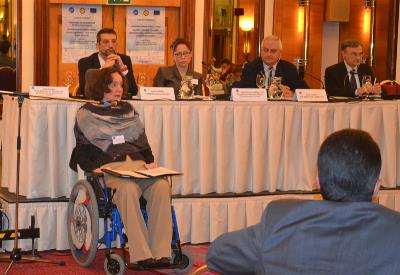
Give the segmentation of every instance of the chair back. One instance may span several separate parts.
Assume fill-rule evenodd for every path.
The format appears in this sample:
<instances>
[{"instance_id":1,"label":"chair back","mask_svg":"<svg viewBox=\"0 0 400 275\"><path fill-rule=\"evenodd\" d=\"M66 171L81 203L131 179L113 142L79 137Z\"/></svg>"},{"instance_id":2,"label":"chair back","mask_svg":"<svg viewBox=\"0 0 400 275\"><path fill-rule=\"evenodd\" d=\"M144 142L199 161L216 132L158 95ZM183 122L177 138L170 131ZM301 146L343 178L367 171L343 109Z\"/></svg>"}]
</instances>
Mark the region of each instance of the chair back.
<instances>
[{"instance_id":1,"label":"chair back","mask_svg":"<svg viewBox=\"0 0 400 275\"><path fill-rule=\"evenodd\" d=\"M91 89L98 78L100 71L99 69L88 69L85 74L85 91L83 91L85 96L85 97L90 98L92 97L92 94Z\"/></svg>"},{"instance_id":2,"label":"chair back","mask_svg":"<svg viewBox=\"0 0 400 275\"><path fill-rule=\"evenodd\" d=\"M4 67L0 67L0 90L9 91L16 91L16 70L10 67L6 66Z\"/></svg>"}]
</instances>

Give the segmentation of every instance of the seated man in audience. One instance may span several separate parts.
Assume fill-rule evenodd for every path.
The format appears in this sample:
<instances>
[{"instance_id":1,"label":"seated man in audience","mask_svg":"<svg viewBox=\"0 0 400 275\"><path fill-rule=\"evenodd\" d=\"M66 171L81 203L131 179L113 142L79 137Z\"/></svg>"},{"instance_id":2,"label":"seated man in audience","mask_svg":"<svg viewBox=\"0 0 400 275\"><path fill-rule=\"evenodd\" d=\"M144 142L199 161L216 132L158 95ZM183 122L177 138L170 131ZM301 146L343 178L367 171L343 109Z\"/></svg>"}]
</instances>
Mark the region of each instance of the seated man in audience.
<instances>
[{"instance_id":1,"label":"seated man in audience","mask_svg":"<svg viewBox=\"0 0 400 275\"><path fill-rule=\"evenodd\" d=\"M8 56L9 48L10 50L11 45L10 41L6 40L2 40L1 42L0 40L0 67L10 67L14 69L16 68L16 65L15 60Z\"/></svg>"},{"instance_id":2,"label":"seated man in audience","mask_svg":"<svg viewBox=\"0 0 400 275\"><path fill-rule=\"evenodd\" d=\"M282 49L282 43L279 37L271 35L263 39L262 43L261 56L252 62L245 64L243 71L241 81L233 84L233 87L246 88L257 88L256 81L257 74L263 74L265 77L265 87L268 87L273 77L282 77L283 91L284 97L289 98L293 97L293 91L298 88L308 88L308 85L299 76L295 66L289 62L281 59Z\"/></svg>"},{"instance_id":3,"label":"seated man in audience","mask_svg":"<svg viewBox=\"0 0 400 275\"><path fill-rule=\"evenodd\" d=\"M318 170L317 182L324 200L277 200L270 203L265 210L260 223L243 230L224 234L212 243L207 253L207 264L210 269L225 274L367 274L400 274L400 256L398 252L400 245L400 213L371 202L377 197L380 185L381 156L379 148L369 134L361 130L345 129L332 134L323 142L319 151L317 164Z\"/></svg>"},{"instance_id":4,"label":"seated man in audience","mask_svg":"<svg viewBox=\"0 0 400 275\"><path fill-rule=\"evenodd\" d=\"M381 94L380 84L376 83L376 79L373 75L372 69L368 64L362 63L363 59L363 50L362 45L359 41L353 40L345 40L341 45L341 52L343 61L325 69L325 85L328 96L338 96L353 97L365 94ZM371 78L372 85L365 85L363 88L362 81L364 76L370 76Z\"/></svg>"},{"instance_id":5,"label":"seated man in audience","mask_svg":"<svg viewBox=\"0 0 400 275\"><path fill-rule=\"evenodd\" d=\"M108 28L102 28L97 34L97 41L96 46L98 51L87 57L82 58L78 61L79 75L79 85L81 93L84 94L85 90L85 74L88 69L93 69L104 68L114 66L118 68L123 74L127 80L128 84L128 93L132 96L137 94L138 88L133 75L132 63L130 57L123 54L117 53L117 35L114 29Z\"/></svg>"}]
</instances>

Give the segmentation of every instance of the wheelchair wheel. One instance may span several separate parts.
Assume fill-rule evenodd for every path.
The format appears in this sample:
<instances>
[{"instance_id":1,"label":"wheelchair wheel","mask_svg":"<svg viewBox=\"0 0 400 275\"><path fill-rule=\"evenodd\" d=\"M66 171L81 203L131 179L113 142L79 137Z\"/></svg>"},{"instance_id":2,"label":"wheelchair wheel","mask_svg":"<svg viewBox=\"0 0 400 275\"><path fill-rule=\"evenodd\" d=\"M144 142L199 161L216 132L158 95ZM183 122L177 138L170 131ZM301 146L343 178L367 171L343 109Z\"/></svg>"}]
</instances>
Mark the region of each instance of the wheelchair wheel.
<instances>
[{"instance_id":1,"label":"wheelchair wheel","mask_svg":"<svg viewBox=\"0 0 400 275\"><path fill-rule=\"evenodd\" d=\"M118 254L111 254L109 255L110 261L107 256L104 262L104 269L107 275L121 275L125 273L126 269L125 263L123 257Z\"/></svg>"},{"instance_id":2,"label":"wheelchair wheel","mask_svg":"<svg viewBox=\"0 0 400 275\"><path fill-rule=\"evenodd\" d=\"M174 269L174 272L178 274L189 274L193 266L194 262L193 257L189 254L185 252L182 252L182 256L180 266L179 268Z\"/></svg>"},{"instance_id":3,"label":"wheelchair wheel","mask_svg":"<svg viewBox=\"0 0 400 275\"><path fill-rule=\"evenodd\" d=\"M99 216L97 201L93 188L86 180L79 180L72 189L68 207L68 222L67 227L68 235L68 239L73 258L80 266L87 267L91 264L96 254L98 244L99 234L98 230Z\"/></svg>"}]
</instances>

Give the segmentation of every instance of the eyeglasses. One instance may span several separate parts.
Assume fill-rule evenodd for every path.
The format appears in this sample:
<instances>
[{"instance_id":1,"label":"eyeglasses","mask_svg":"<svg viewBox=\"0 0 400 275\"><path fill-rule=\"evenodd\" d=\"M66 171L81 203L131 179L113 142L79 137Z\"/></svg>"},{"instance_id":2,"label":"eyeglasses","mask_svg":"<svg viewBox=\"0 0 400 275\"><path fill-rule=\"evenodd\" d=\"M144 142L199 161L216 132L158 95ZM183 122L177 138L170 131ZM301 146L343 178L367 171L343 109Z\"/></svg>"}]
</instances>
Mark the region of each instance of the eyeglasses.
<instances>
[{"instance_id":1,"label":"eyeglasses","mask_svg":"<svg viewBox=\"0 0 400 275\"><path fill-rule=\"evenodd\" d=\"M178 52L174 53L174 56L177 57L187 57L192 53L187 51L185 52Z\"/></svg>"},{"instance_id":2,"label":"eyeglasses","mask_svg":"<svg viewBox=\"0 0 400 275\"><path fill-rule=\"evenodd\" d=\"M359 53L361 52L356 53L358 52L351 52L349 55L353 57L363 57L363 52Z\"/></svg>"}]
</instances>

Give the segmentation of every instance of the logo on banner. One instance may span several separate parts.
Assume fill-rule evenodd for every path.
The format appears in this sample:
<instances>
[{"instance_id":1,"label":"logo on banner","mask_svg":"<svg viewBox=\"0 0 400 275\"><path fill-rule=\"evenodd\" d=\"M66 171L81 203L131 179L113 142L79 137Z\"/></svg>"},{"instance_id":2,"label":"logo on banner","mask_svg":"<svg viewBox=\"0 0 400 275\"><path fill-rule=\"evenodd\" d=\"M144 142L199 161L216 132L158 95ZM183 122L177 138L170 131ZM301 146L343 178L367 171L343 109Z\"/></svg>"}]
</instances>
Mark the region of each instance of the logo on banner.
<instances>
[{"instance_id":1,"label":"logo on banner","mask_svg":"<svg viewBox=\"0 0 400 275\"><path fill-rule=\"evenodd\" d=\"M74 13L74 9L71 5L71 7L68 8L70 9L68 9L70 13Z\"/></svg>"},{"instance_id":2,"label":"logo on banner","mask_svg":"<svg viewBox=\"0 0 400 275\"><path fill-rule=\"evenodd\" d=\"M80 12L81 14L85 14L86 11L85 8L80 8Z\"/></svg>"},{"instance_id":3,"label":"logo on banner","mask_svg":"<svg viewBox=\"0 0 400 275\"><path fill-rule=\"evenodd\" d=\"M140 14L139 13L139 11L135 9L134 11L133 9L133 14L136 15Z\"/></svg>"},{"instance_id":4,"label":"logo on banner","mask_svg":"<svg viewBox=\"0 0 400 275\"><path fill-rule=\"evenodd\" d=\"M90 13L97 13L97 9L95 8L90 8Z\"/></svg>"},{"instance_id":5,"label":"logo on banner","mask_svg":"<svg viewBox=\"0 0 400 275\"><path fill-rule=\"evenodd\" d=\"M149 15L149 11L148 10L144 10L143 13L144 16L148 16Z\"/></svg>"},{"instance_id":6,"label":"logo on banner","mask_svg":"<svg viewBox=\"0 0 400 275\"><path fill-rule=\"evenodd\" d=\"M153 14L156 15L160 15L160 10L154 10Z\"/></svg>"}]
</instances>

